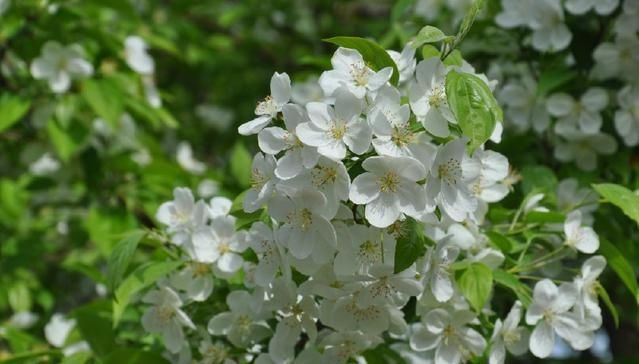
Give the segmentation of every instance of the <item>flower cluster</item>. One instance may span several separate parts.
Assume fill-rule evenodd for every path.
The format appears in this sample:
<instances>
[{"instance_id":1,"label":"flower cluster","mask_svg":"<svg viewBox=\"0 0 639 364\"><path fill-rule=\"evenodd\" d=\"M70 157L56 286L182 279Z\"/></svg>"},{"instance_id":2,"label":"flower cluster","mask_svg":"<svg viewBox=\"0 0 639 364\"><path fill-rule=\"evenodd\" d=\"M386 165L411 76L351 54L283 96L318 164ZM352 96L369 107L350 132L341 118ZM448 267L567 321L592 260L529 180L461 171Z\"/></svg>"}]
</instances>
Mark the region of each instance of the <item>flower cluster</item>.
<instances>
[{"instance_id":1,"label":"flower cluster","mask_svg":"<svg viewBox=\"0 0 639 364\"><path fill-rule=\"evenodd\" d=\"M497 270L517 281L516 273L538 271L558 259L596 252L600 243L592 228L582 223L589 211L570 202L581 191L568 180L563 187L567 216L562 233L555 224L542 224L550 252L522 244L515 250L496 245L488 232L497 233L486 218L490 203L498 202L508 194L516 178L504 156L483 146L471 151L448 101L447 74L453 72L472 74L490 87L494 85L464 62L450 65L435 57L417 61L411 48L391 53L401 74L396 85L391 82L394 67L373 68L356 49L338 48L331 60L333 69L324 72L318 80L324 99L303 104L291 103L291 80L285 72L272 75L269 95L255 107L256 118L238 127L241 135L256 134L260 151L253 157L250 188L234 202L217 196L209 203L196 200L187 188L176 188L173 201L160 205L156 219L166 226L167 241L179 248L183 268L159 283L158 288L147 293L143 300L150 305L141 321L149 333L161 333L166 347L178 363L196 356L200 363L228 363L255 359L255 363L345 363L391 338L399 343L393 348L405 357L431 357L436 364L465 362L486 353L494 364L504 362L506 351L519 355L529 350L538 357L548 357L557 334L580 351L592 346L593 333L601 324L601 312L596 297L597 280L606 263L599 255L586 260L578 277L564 281L567 275L550 275L555 281L541 277L533 292L522 282L523 296L510 299L513 308L503 320L494 313L486 296L479 303L456 277L458 271ZM226 295L226 308L217 307L203 322L192 319L217 288ZM548 210L537 205L543 195L528 196L514 218L509 233L520 224L519 216ZM577 116L566 113L565 125L576 127L591 115L597 113L594 107ZM491 138L498 141L502 135L499 123ZM494 331L479 323L480 319L490 321ZM508 256L513 251L521 254L518 262ZM248 224L234 216L250 217ZM191 350L199 340L199 354ZM520 322L525 311L526 326Z\"/></svg>"}]
</instances>

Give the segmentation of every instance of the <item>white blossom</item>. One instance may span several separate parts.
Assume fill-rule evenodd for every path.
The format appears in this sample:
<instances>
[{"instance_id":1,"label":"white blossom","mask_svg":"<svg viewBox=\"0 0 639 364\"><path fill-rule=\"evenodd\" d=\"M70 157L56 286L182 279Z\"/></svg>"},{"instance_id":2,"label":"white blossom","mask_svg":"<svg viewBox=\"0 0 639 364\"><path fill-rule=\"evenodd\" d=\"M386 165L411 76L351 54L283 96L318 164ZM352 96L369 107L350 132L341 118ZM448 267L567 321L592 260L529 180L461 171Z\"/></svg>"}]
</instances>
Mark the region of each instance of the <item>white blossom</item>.
<instances>
[{"instance_id":1,"label":"white blossom","mask_svg":"<svg viewBox=\"0 0 639 364\"><path fill-rule=\"evenodd\" d=\"M47 80L52 91L56 93L64 93L70 88L72 79L80 79L88 77L92 75L94 70L92 64L85 59L83 48L77 44L73 44L68 46L64 46L57 42L53 41L49 41L43 45L40 57L36 58L31 64L30 70L33 77L37 79L43 79Z\"/></svg>"}]
</instances>

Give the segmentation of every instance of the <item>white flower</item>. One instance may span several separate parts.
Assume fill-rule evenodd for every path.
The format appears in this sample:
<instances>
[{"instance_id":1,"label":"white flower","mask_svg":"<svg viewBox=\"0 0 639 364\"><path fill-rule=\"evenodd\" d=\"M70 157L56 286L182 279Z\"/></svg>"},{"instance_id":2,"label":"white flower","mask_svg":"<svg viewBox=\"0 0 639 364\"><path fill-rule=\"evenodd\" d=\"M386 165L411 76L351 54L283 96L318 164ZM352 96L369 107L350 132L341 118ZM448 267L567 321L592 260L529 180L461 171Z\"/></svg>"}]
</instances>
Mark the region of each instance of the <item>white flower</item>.
<instances>
[{"instance_id":1,"label":"white flower","mask_svg":"<svg viewBox=\"0 0 639 364\"><path fill-rule=\"evenodd\" d=\"M625 36L630 36L636 34L639 29L639 24L636 20L639 15L639 2L635 1L624 1L622 6L622 10L621 14L617 17L615 21L614 28L615 33Z\"/></svg>"},{"instance_id":2,"label":"white flower","mask_svg":"<svg viewBox=\"0 0 639 364\"><path fill-rule=\"evenodd\" d=\"M240 135L249 135L258 133L277 116L278 113L282 111L282 107L289 102L291 95L291 83L288 74L284 73L281 74L276 72L272 77L270 83L270 87L271 95L266 97L263 101L259 102L254 112L258 117L239 126L238 131Z\"/></svg>"},{"instance_id":3,"label":"white flower","mask_svg":"<svg viewBox=\"0 0 639 364\"><path fill-rule=\"evenodd\" d=\"M309 102L320 102L324 101L324 94L322 88L318 85L318 76L309 76L306 80L302 82L298 82L292 85L292 91L291 100L295 103L299 105L305 105Z\"/></svg>"},{"instance_id":4,"label":"white flower","mask_svg":"<svg viewBox=\"0 0 639 364\"><path fill-rule=\"evenodd\" d=\"M195 326L191 320L181 309L183 303L179 296L169 287L164 286L156 290L149 291L142 299L144 303L153 304L146 311L143 316L141 322L145 330L151 333L158 333L162 334L166 348L172 353L178 353L185 344L184 335L181 327L185 326L191 329L195 329Z\"/></svg>"},{"instance_id":5,"label":"white flower","mask_svg":"<svg viewBox=\"0 0 639 364\"><path fill-rule=\"evenodd\" d=\"M466 217L477 209L477 200L471 191L471 187L475 179L479 176L481 167L479 163L475 160L466 156L466 138L459 138L440 146L433 164L430 170L429 177L426 184L426 192L429 199L437 202L441 209L455 221L463 221Z\"/></svg>"},{"instance_id":6,"label":"white flower","mask_svg":"<svg viewBox=\"0 0 639 364\"><path fill-rule=\"evenodd\" d=\"M549 279L545 279L536 283L533 294L533 301L526 313L526 323L535 327L530 338L529 348L532 354L540 358L548 357L552 351L555 341L555 333L566 340L575 350L583 350L591 346L593 341L593 333L584 331L580 326L577 316L569 311L574 305L577 299L577 290L574 284L565 283L558 287Z\"/></svg>"},{"instance_id":7,"label":"white flower","mask_svg":"<svg viewBox=\"0 0 639 364\"><path fill-rule=\"evenodd\" d=\"M193 151L190 144L187 142L180 142L177 147L176 154L176 159L179 165L185 170L196 175L200 175L206 171L206 165L202 162L195 159L193 155Z\"/></svg>"},{"instance_id":8,"label":"white flower","mask_svg":"<svg viewBox=\"0 0 639 364\"><path fill-rule=\"evenodd\" d=\"M505 258L502 252L489 246L487 237L480 234L476 225L470 224L466 226L455 223L449 226L447 233L449 243L457 246L465 251L467 259L472 262L480 262L493 269L498 268L503 262Z\"/></svg>"},{"instance_id":9,"label":"white flower","mask_svg":"<svg viewBox=\"0 0 639 364\"><path fill-rule=\"evenodd\" d=\"M356 50L341 47L336 50L330 61L334 69L323 72L319 79L319 83L326 95L331 97L341 87L346 87L357 99L363 99L367 91L375 91L388 82L394 70L390 67L384 68L377 72L369 68L364 61L362 55Z\"/></svg>"},{"instance_id":10,"label":"white flower","mask_svg":"<svg viewBox=\"0 0 639 364\"><path fill-rule=\"evenodd\" d=\"M43 176L51 174L56 172L60 167L60 162L56 159L52 157L51 153L46 152L35 161L29 165L29 171L33 174L39 176Z\"/></svg>"},{"instance_id":11,"label":"white flower","mask_svg":"<svg viewBox=\"0 0 639 364\"><path fill-rule=\"evenodd\" d=\"M394 262L396 242L391 235L378 228L361 225L354 225L348 228L349 239L341 239L337 248L338 252L334 261L334 271L337 276L349 276L355 274L363 274L367 272L369 268L378 263L390 263Z\"/></svg>"},{"instance_id":12,"label":"white flower","mask_svg":"<svg viewBox=\"0 0 639 364\"><path fill-rule=\"evenodd\" d=\"M545 100L537 94L537 83L534 78L526 74L517 81L507 83L497 94L499 100L505 104L506 122L511 122L522 133L532 126L533 130L540 133L546 130L550 122L550 118L546 110Z\"/></svg>"},{"instance_id":13,"label":"white flower","mask_svg":"<svg viewBox=\"0 0 639 364\"><path fill-rule=\"evenodd\" d=\"M281 277L274 282L271 292L274 308L282 317L276 326L276 330L269 343L269 354L275 363L282 363L287 362L294 358L294 350L300 335L303 331L307 334L311 343L313 343L317 337L317 332L316 321L319 314L319 310L317 304L311 296L304 296L300 294L294 282L288 279Z\"/></svg>"},{"instance_id":14,"label":"white flower","mask_svg":"<svg viewBox=\"0 0 639 364\"><path fill-rule=\"evenodd\" d=\"M581 211L576 210L570 213L569 213L564 224L564 232L566 236L565 244L570 247L572 247L581 252L588 254L594 253L599 247L599 238L592 228L587 226L581 226L581 220L582 218Z\"/></svg>"},{"instance_id":15,"label":"white flower","mask_svg":"<svg viewBox=\"0 0 639 364\"><path fill-rule=\"evenodd\" d=\"M7 322L8 326L11 326L18 329L25 330L31 328L38 321L39 317L38 315L32 312L26 311L21 311L19 312L15 312L10 318Z\"/></svg>"},{"instance_id":16,"label":"white flower","mask_svg":"<svg viewBox=\"0 0 639 364\"><path fill-rule=\"evenodd\" d=\"M639 87L625 86L617 95L617 99L620 109L615 112L614 120L616 130L626 145L631 147L639 145Z\"/></svg>"},{"instance_id":17,"label":"white flower","mask_svg":"<svg viewBox=\"0 0 639 364\"><path fill-rule=\"evenodd\" d=\"M509 166L508 159L501 154L490 150L477 149L473 154L473 158L479 162L480 166L480 173L478 177L475 181L472 187L472 191L478 199L488 203L498 202L506 196L509 191L507 186L502 183L509 173Z\"/></svg>"},{"instance_id":18,"label":"white flower","mask_svg":"<svg viewBox=\"0 0 639 364\"><path fill-rule=\"evenodd\" d=\"M426 173L421 163L414 158L402 157L376 156L368 158L361 164L366 172L353 179L349 195L350 200L356 204L365 205L365 217L371 225L384 228L389 226L399 218L401 213L414 216L426 208L426 201L423 187L416 182L425 179Z\"/></svg>"},{"instance_id":19,"label":"white flower","mask_svg":"<svg viewBox=\"0 0 639 364\"><path fill-rule=\"evenodd\" d=\"M282 109L286 130L278 127L268 127L259 132L258 137L258 144L262 152L275 155L285 150L285 154L277 161L277 166L274 172L277 177L284 180L292 178L296 176L305 168L312 168L317 162L319 156L316 148L305 145L299 140L296 134L296 129L299 124L308 120L305 110L301 106L290 104L286 104Z\"/></svg>"},{"instance_id":20,"label":"white flower","mask_svg":"<svg viewBox=\"0 0 639 364\"><path fill-rule=\"evenodd\" d=\"M322 193L326 198L327 203L326 208L327 209L326 216L334 216L337 212L341 201L347 201L350 187L350 178L346 169L343 163L339 161L334 161L322 156L313 168L305 170L300 174L294 178L282 182L278 187L281 190L290 189L295 190L314 189Z\"/></svg>"},{"instance_id":21,"label":"white flower","mask_svg":"<svg viewBox=\"0 0 639 364\"><path fill-rule=\"evenodd\" d=\"M156 219L161 223L168 226L168 231L172 236L172 241L174 244L181 245L189 240L190 233L205 224L207 216L207 209L206 204L202 201L195 202L194 198L190 189L177 187L173 192L174 197L173 201L166 202L160 205L156 214Z\"/></svg>"},{"instance_id":22,"label":"white flower","mask_svg":"<svg viewBox=\"0 0 639 364\"><path fill-rule=\"evenodd\" d=\"M601 129L602 123L601 111L608 105L608 95L605 90L597 87L591 87L583 94L578 101L571 96L565 93L559 93L551 95L547 101L547 108L549 113L554 116L559 118L558 122L555 126L555 130L564 130L568 127L578 125L581 131L586 134L592 134L596 133Z\"/></svg>"},{"instance_id":23,"label":"white flower","mask_svg":"<svg viewBox=\"0 0 639 364\"><path fill-rule=\"evenodd\" d=\"M598 208L598 196L591 188L580 188L578 180L573 178L568 178L561 181L560 182L557 187L557 206L560 211L566 211L579 210L582 215L582 220L585 225L592 225L593 219L592 213Z\"/></svg>"},{"instance_id":24,"label":"white flower","mask_svg":"<svg viewBox=\"0 0 639 364\"><path fill-rule=\"evenodd\" d=\"M448 122L455 122L455 119L448 105L445 84L446 67L438 57L432 57L420 62L416 68L416 82L412 83L409 92L410 105L417 118L428 132L439 137L445 137L449 135Z\"/></svg>"},{"instance_id":25,"label":"white flower","mask_svg":"<svg viewBox=\"0 0 639 364\"><path fill-rule=\"evenodd\" d=\"M324 348L323 356L320 363L343 364L347 363L350 358L367 349L375 346L382 342L381 337L367 333L355 331L356 332L332 332L321 340L318 346Z\"/></svg>"},{"instance_id":26,"label":"white flower","mask_svg":"<svg viewBox=\"0 0 639 364\"><path fill-rule=\"evenodd\" d=\"M237 290L229 293L226 299L227 305L230 311L220 313L216 315L209 321L207 329L211 335L224 336L234 345L238 347L247 347L249 344L258 342L270 335L270 330L267 324L263 321L264 315L260 312L255 311L250 304L253 298L247 291L241 290Z\"/></svg>"},{"instance_id":27,"label":"white flower","mask_svg":"<svg viewBox=\"0 0 639 364\"><path fill-rule=\"evenodd\" d=\"M333 217L326 214L326 198L319 192L312 190L302 190L290 197L276 196L269 205L269 212L271 216L282 224L277 232L278 240L289 249L290 253L297 259L303 259L312 255L314 260L321 259L325 252L334 249L336 245L336 232L329 220Z\"/></svg>"},{"instance_id":28,"label":"white flower","mask_svg":"<svg viewBox=\"0 0 639 364\"><path fill-rule=\"evenodd\" d=\"M504 364L506 355L506 349L514 355L520 355L526 352L528 347L530 332L527 328L519 326L522 313L522 303L517 300L503 322L499 318L496 320L491 341L491 345L489 357L489 364Z\"/></svg>"},{"instance_id":29,"label":"white flower","mask_svg":"<svg viewBox=\"0 0 639 364\"><path fill-rule=\"evenodd\" d=\"M575 129L563 131L562 134L563 140L559 140L555 146L554 155L559 161L566 162L575 161L577 166L584 171L593 171L597 165L597 154L609 155L613 154L617 149L617 143L615 139L609 135L604 133L586 134Z\"/></svg>"},{"instance_id":30,"label":"white flower","mask_svg":"<svg viewBox=\"0 0 639 364\"><path fill-rule=\"evenodd\" d=\"M243 207L245 211L250 213L256 211L272 197L277 179L274 174L274 171L276 167L276 159L271 155L265 155L261 153L257 153L254 157L251 169L252 172L250 181L251 185L250 189L246 192L243 203Z\"/></svg>"},{"instance_id":31,"label":"white flower","mask_svg":"<svg viewBox=\"0 0 639 364\"><path fill-rule=\"evenodd\" d=\"M208 208L209 218L214 219L221 216L225 216L229 214L231 210L233 202L229 199L225 197L217 196L219 197L213 197L210 202Z\"/></svg>"},{"instance_id":32,"label":"white flower","mask_svg":"<svg viewBox=\"0 0 639 364\"><path fill-rule=\"evenodd\" d=\"M148 46L142 38L138 36L128 36L125 40L125 59L130 68L139 74L144 75L153 75L155 68L155 64L153 59L148 52Z\"/></svg>"},{"instance_id":33,"label":"white flower","mask_svg":"<svg viewBox=\"0 0 639 364\"><path fill-rule=\"evenodd\" d=\"M211 294L213 290L214 284L213 278L212 265L210 264L193 261L188 263L185 268L171 276L169 279L171 286L179 290L184 291L187 298L198 302L205 301Z\"/></svg>"},{"instance_id":34,"label":"white flower","mask_svg":"<svg viewBox=\"0 0 639 364\"><path fill-rule=\"evenodd\" d=\"M361 301L356 293L352 295L344 296L337 299L334 304L328 303L327 306L332 314L330 319L323 320L324 323L335 328L338 331L353 331L360 330L363 332L373 334L380 334L389 329L390 321L390 315L389 310L394 308L386 304L382 304L371 302L361 305Z\"/></svg>"},{"instance_id":35,"label":"white flower","mask_svg":"<svg viewBox=\"0 0 639 364\"><path fill-rule=\"evenodd\" d=\"M49 83L50 88L56 93L62 93L66 91L70 88L72 79L79 79L88 77L93 74L93 65L84 59L84 52L81 46L77 44L67 46L63 46L54 41L49 41L42 47L41 56L32 61L30 69L32 76L37 79L46 79Z\"/></svg>"},{"instance_id":36,"label":"white flower","mask_svg":"<svg viewBox=\"0 0 639 364\"><path fill-rule=\"evenodd\" d=\"M320 154L335 160L341 160L346 156L347 146L354 153L359 155L365 152L370 146L372 135L370 127L360 116L362 109L362 102L345 88L339 88L335 93L335 107L322 103L314 102L308 103L306 107L310 121L299 124L296 129L298 137L304 144L315 147Z\"/></svg>"},{"instance_id":37,"label":"white flower","mask_svg":"<svg viewBox=\"0 0 639 364\"><path fill-rule=\"evenodd\" d=\"M76 326L76 322L74 319L67 319L64 315L59 313L54 313L56 314L52 315L50 321L46 324L44 329L45 337L48 343L55 347L60 348L64 346L67 338L72 329Z\"/></svg>"},{"instance_id":38,"label":"white flower","mask_svg":"<svg viewBox=\"0 0 639 364\"><path fill-rule=\"evenodd\" d=\"M193 245L193 251L192 258L198 262L209 263L215 263L216 268L223 273L233 273L240 269L244 260L239 253L243 252L247 246L245 231L235 232L235 224L236 218L232 216L219 216L211 220L211 225L200 229L194 232L192 239Z\"/></svg>"},{"instance_id":39,"label":"white flower","mask_svg":"<svg viewBox=\"0 0 639 364\"><path fill-rule=\"evenodd\" d=\"M486 341L477 331L467 326L475 319L475 315L469 311L458 311L450 312L444 309L434 309L422 317L422 326L416 330L414 334L410 337L410 345L413 350L420 351L435 350L434 364L457 364L465 361L474 356L480 355L486 347Z\"/></svg>"},{"instance_id":40,"label":"white flower","mask_svg":"<svg viewBox=\"0 0 639 364\"><path fill-rule=\"evenodd\" d=\"M628 35L618 35L615 39L614 43L608 42L600 43L595 49L593 53L593 58L596 63L592 71L593 77L599 79L606 79L615 77L632 82L639 80L639 76L636 70L639 63L639 38L635 33Z\"/></svg>"},{"instance_id":41,"label":"white flower","mask_svg":"<svg viewBox=\"0 0 639 364\"><path fill-rule=\"evenodd\" d=\"M410 114L410 107L405 104L400 106L400 94L398 90L392 87L388 86L380 89L375 97L374 102L368 114L368 118L376 137L372 142L376 152L380 155L385 155L397 157L402 156L407 156L412 157L420 161L424 166L424 168L429 169L436 153L436 147L432 144L429 136L424 132L416 132L412 130L409 122Z\"/></svg>"},{"instance_id":42,"label":"white flower","mask_svg":"<svg viewBox=\"0 0 639 364\"><path fill-rule=\"evenodd\" d=\"M415 50L411 45L406 45L401 53L392 50L388 50L387 52L396 64L400 73L399 82L404 83L412 78L416 67Z\"/></svg>"},{"instance_id":43,"label":"white flower","mask_svg":"<svg viewBox=\"0 0 639 364\"><path fill-rule=\"evenodd\" d=\"M254 280L256 284L262 287L268 287L275 277L283 262L283 253L280 249L279 245L276 243L273 231L265 224L261 222L256 222L251 227L248 235L247 240L252 250L257 254L259 262L255 268Z\"/></svg>"},{"instance_id":44,"label":"white flower","mask_svg":"<svg viewBox=\"0 0 639 364\"><path fill-rule=\"evenodd\" d=\"M593 330L597 329L601 324L601 310L598 303L598 298L597 287L599 284L596 280L606 267L606 260L603 256L597 255L590 258L583 263L580 274L575 278L574 283L578 291L578 298L575 305L575 311L581 321L585 321L588 319L594 321Z\"/></svg>"},{"instance_id":45,"label":"white flower","mask_svg":"<svg viewBox=\"0 0 639 364\"><path fill-rule=\"evenodd\" d=\"M209 337L199 342L198 352L202 355L202 359L198 364L234 364L237 363L229 358L231 349L221 342L212 343Z\"/></svg>"},{"instance_id":46,"label":"white flower","mask_svg":"<svg viewBox=\"0 0 639 364\"><path fill-rule=\"evenodd\" d=\"M619 4L619 0L568 0L564 3L567 11L573 14L580 15L584 14L593 8L597 14L602 15L607 15L611 13L616 9Z\"/></svg>"},{"instance_id":47,"label":"white flower","mask_svg":"<svg viewBox=\"0 0 639 364\"><path fill-rule=\"evenodd\" d=\"M437 243L436 247L430 247L423 259L424 285L429 285L434 298L439 302L445 302L449 300L453 297L454 291L453 281L451 278L452 273L450 269L450 265L455 262L459 254L459 247L452 244L446 238Z\"/></svg>"},{"instance_id":48,"label":"white flower","mask_svg":"<svg viewBox=\"0 0 639 364\"><path fill-rule=\"evenodd\" d=\"M416 270L414 265L398 273L394 273L394 261L383 264L375 264L368 270L368 274L362 279L368 284L358 292L359 305L367 305L371 303L385 304L390 304L397 307L401 307L405 305L411 296L417 296L421 293L423 286L421 282L416 279Z\"/></svg>"}]
</instances>

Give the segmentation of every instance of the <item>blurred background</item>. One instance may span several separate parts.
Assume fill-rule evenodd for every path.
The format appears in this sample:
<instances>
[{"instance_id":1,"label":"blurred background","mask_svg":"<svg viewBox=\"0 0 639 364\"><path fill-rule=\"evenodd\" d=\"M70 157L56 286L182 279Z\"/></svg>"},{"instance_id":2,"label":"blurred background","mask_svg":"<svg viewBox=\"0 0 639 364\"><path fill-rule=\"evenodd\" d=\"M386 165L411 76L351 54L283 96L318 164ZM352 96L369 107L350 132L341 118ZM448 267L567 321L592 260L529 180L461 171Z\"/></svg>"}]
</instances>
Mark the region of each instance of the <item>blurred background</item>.
<instances>
[{"instance_id":1,"label":"blurred background","mask_svg":"<svg viewBox=\"0 0 639 364\"><path fill-rule=\"evenodd\" d=\"M111 250L122 234L136 228L153 229L155 212L160 203L170 199L175 186L190 186L202 199L221 194L232 198L249 186L250 162L256 149L255 139L238 136L236 126L253 118L256 103L269 93L269 80L274 71L289 73L293 82L293 101L302 103L322 97L315 83L321 71L328 68L335 46L320 40L339 35L373 38L385 47L399 51L427 23L453 35L471 0L330 1L326 0L178 0L0 0L0 359L13 363L40 362L27 354L57 346L44 332L53 315L108 302L104 270ZM639 337L636 301L614 274L607 273L602 280L621 316L618 330L608 316L592 351L574 353L566 346L559 345L551 362L596 363L600 362L639 363ZM559 177L602 178L637 187L639 153L635 147L618 151L593 177L572 166L558 164L544 139L534 132L522 133L507 127L503 143L494 148L509 157L515 169L527 165L544 165ZM492 78L500 79L500 65L530 58L535 51L525 43L526 31L500 29L493 20L502 7L499 1L490 1L461 47L465 59ZM92 78L74 80L66 92L52 92L46 81L35 79L32 64L51 40L63 45L78 44L94 69ZM625 225L622 213L607 205L598 210L596 231L603 230L638 271L637 226ZM578 32L570 49L576 60L567 70L592 67L590 56L598 41L592 35L608 18L585 23L568 17L566 22ZM122 348L145 346L135 313L124 315L123 323L112 335ZM131 58L136 49L125 41L133 35L145 40L153 65L151 72L135 70ZM548 67L559 62L561 56L550 54L537 57ZM141 262L158 252L148 245L136 259ZM521 200L523 192L518 189L511 201ZM526 356L517 362L532 363L537 360ZM619 89L622 84L610 83L610 89Z\"/></svg>"}]
</instances>

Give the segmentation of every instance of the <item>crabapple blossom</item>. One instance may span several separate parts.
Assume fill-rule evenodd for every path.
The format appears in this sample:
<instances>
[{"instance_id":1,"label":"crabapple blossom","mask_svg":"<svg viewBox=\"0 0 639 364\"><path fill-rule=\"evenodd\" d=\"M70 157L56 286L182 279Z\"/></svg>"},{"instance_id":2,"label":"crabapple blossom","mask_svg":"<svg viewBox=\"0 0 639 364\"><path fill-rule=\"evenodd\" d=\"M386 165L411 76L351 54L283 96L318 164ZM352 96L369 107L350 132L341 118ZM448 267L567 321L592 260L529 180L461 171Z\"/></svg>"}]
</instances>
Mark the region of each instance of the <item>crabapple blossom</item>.
<instances>
[{"instance_id":1,"label":"crabapple blossom","mask_svg":"<svg viewBox=\"0 0 639 364\"><path fill-rule=\"evenodd\" d=\"M276 117L281 112L284 105L288 103L291 97L291 83L288 74L275 72L270 81L270 90L271 94L257 104L255 111L256 118L239 126L238 131L240 135L249 135L258 133Z\"/></svg>"},{"instance_id":2,"label":"crabapple blossom","mask_svg":"<svg viewBox=\"0 0 639 364\"><path fill-rule=\"evenodd\" d=\"M427 132L439 137L445 137L449 135L448 123L456 121L454 116L448 105L445 85L446 67L438 57L432 57L422 61L417 64L416 71L416 82L411 85L409 93L410 105L418 120L421 121Z\"/></svg>"},{"instance_id":3,"label":"crabapple blossom","mask_svg":"<svg viewBox=\"0 0 639 364\"><path fill-rule=\"evenodd\" d=\"M555 126L555 130L564 130L576 124L583 133L588 134L598 133L601 128L603 121L600 113L608 104L608 96L604 89L594 87L589 89L582 95L578 101L568 94L562 93L552 94L547 101L547 108L549 113L554 116L559 118L558 122Z\"/></svg>"},{"instance_id":4,"label":"crabapple blossom","mask_svg":"<svg viewBox=\"0 0 639 364\"><path fill-rule=\"evenodd\" d=\"M162 286L157 290L153 290L147 293L143 298L143 302L153 305L147 309L142 319L142 325L149 333L161 333L164 339L164 343L168 350L173 353L178 353L184 344L184 335L182 327L185 326L191 329L195 329L195 326L191 320L181 309L183 303L179 296L168 286Z\"/></svg>"},{"instance_id":5,"label":"crabapple blossom","mask_svg":"<svg viewBox=\"0 0 639 364\"><path fill-rule=\"evenodd\" d=\"M85 59L84 50L80 45L75 44L64 46L57 42L53 41L48 41L43 45L40 57L33 60L30 67L31 74L36 79L43 79L47 80L51 89L55 93L64 93L70 88L72 79L83 79L91 76L94 72L93 65Z\"/></svg>"},{"instance_id":6,"label":"crabapple blossom","mask_svg":"<svg viewBox=\"0 0 639 364\"><path fill-rule=\"evenodd\" d=\"M522 305L520 301L516 301L504 321L497 319L493 332L489 357L489 364L504 364L506 355L506 349L511 353L515 355L521 355L527 351L530 333L528 329L519 325L522 314Z\"/></svg>"},{"instance_id":7,"label":"crabapple blossom","mask_svg":"<svg viewBox=\"0 0 639 364\"><path fill-rule=\"evenodd\" d=\"M564 224L564 231L566 238L564 244L581 252L589 254L596 252L599 247L599 238L592 228L587 226L581 226L582 220L582 216L581 211L576 210L570 213L569 213Z\"/></svg>"},{"instance_id":8,"label":"crabapple blossom","mask_svg":"<svg viewBox=\"0 0 639 364\"><path fill-rule=\"evenodd\" d=\"M394 70L390 67L386 67L376 72L367 66L361 54L357 51L352 49L339 47L331 59L333 69L328 71L323 72L319 79L319 83L324 92L328 96L333 96L339 88L344 87L358 99L362 99L370 91L375 91L388 82Z\"/></svg>"}]
</instances>

